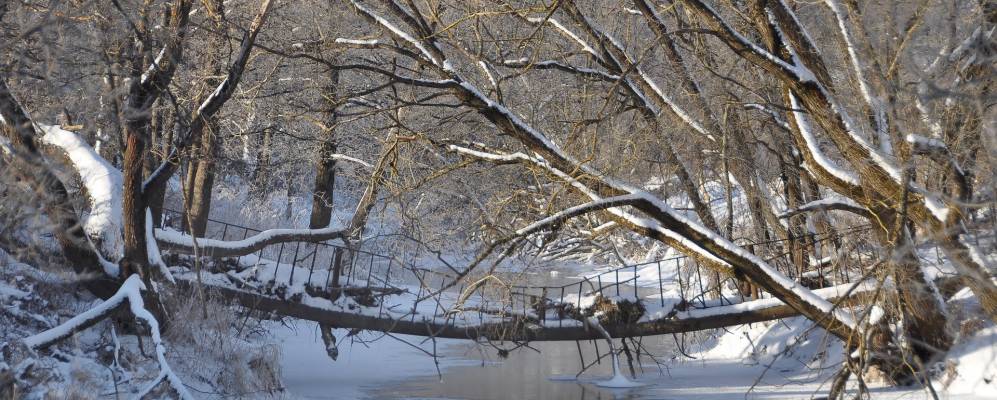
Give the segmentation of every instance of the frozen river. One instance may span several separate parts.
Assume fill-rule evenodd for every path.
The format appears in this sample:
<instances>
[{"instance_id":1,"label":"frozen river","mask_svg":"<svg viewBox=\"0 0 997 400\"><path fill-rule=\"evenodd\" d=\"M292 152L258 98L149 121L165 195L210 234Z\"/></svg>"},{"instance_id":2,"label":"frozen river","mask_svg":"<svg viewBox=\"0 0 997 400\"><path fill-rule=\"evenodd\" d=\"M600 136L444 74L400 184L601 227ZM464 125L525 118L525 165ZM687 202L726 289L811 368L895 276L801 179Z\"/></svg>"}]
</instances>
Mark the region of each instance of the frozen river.
<instances>
[{"instance_id":1,"label":"frozen river","mask_svg":"<svg viewBox=\"0 0 997 400\"><path fill-rule=\"evenodd\" d=\"M283 343L282 375L291 398L312 399L467 399L488 400L511 399L655 399L687 400L800 399L819 398L826 394L825 376L816 376L814 371L774 369L765 370L767 366L728 360L707 361L695 360L670 361L668 368L660 370L645 357L643 373L637 379L647 386L627 389L607 389L596 386L593 382L610 378L611 366L606 360L574 379L581 363L575 342L552 342L531 344L537 351L522 348L501 361L494 348L476 346L465 341L443 340L438 342L442 380L437 374L433 358L408 344L386 337L368 346L341 341L339 359L333 362L326 355L314 323L300 321L292 324L293 330L276 326L274 332ZM931 398L919 390L877 389L872 398L914 400ZM644 338L644 345L657 349L657 355L672 346L670 336ZM589 341L582 344L586 363L591 362L595 349ZM423 338L399 335L399 338L418 345ZM958 396L959 400L978 399L973 396ZM421 348L432 349L432 343L421 343ZM598 349L605 353L605 342L601 341Z\"/></svg>"}]
</instances>

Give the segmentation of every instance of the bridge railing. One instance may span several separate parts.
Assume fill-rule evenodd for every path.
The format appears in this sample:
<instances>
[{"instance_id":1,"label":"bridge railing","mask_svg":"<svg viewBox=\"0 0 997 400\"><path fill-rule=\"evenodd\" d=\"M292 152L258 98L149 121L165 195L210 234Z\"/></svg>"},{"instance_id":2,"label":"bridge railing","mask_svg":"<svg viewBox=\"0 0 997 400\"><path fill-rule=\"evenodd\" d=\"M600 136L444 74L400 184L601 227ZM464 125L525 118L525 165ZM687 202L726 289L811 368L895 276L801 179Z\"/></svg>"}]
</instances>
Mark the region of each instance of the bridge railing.
<instances>
[{"instance_id":1,"label":"bridge railing","mask_svg":"<svg viewBox=\"0 0 997 400\"><path fill-rule=\"evenodd\" d=\"M250 255L228 258L239 264L237 270L263 266L267 275L259 274L254 278L265 287L261 287L279 295L287 295L289 287L296 287L313 294L331 296L338 291L364 289L372 295L377 295L374 291L415 294L413 309L423 302L432 300L417 301L435 288L440 289L451 286L456 279L456 275L418 266L418 254L384 255L363 249L361 245L349 246L337 241L295 242L271 244ZM209 217L203 238L230 241L243 240L264 230ZM170 209L162 209L163 226L186 232L183 212ZM447 311L442 303L436 302L438 313L442 314ZM383 312L384 301L377 301L380 316ZM221 269L231 269L226 265Z\"/></svg>"},{"instance_id":2,"label":"bridge railing","mask_svg":"<svg viewBox=\"0 0 997 400\"><path fill-rule=\"evenodd\" d=\"M341 264L340 284L347 286L357 284L368 286L374 283L381 283L389 287L393 275L397 275L398 270L391 274L398 260L394 257L380 254L365 250L359 246L348 246L338 241L324 241L320 242L293 242L272 244L263 248L248 256L238 257L240 261L249 260L253 261L264 260L274 263L274 275L284 274L294 281L299 281L293 277L303 270L307 271L305 282L316 289L329 289L334 277L324 271L332 271L337 261ZM204 237L211 239L230 241L243 240L264 230L238 224L209 218ZM178 230L186 230L182 222L183 212L171 209L163 209L163 226ZM426 273L436 273L426 268ZM319 282L318 277L326 278Z\"/></svg>"}]
</instances>

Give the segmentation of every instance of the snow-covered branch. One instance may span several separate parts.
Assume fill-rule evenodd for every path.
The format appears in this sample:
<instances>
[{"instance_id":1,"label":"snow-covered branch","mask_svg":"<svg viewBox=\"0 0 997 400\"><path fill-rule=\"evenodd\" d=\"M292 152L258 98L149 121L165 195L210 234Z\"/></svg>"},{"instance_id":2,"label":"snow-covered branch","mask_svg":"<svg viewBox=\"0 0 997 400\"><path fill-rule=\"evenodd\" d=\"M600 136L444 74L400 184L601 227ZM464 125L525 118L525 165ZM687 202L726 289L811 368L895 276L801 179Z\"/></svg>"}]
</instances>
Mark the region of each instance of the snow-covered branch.
<instances>
[{"instance_id":1,"label":"snow-covered branch","mask_svg":"<svg viewBox=\"0 0 997 400\"><path fill-rule=\"evenodd\" d=\"M523 58L515 60L503 60L502 65L509 68L532 69L544 70L545 69L553 69L610 82L616 82L621 77L600 70L572 65L563 62L552 60L547 60L532 62L527 58Z\"/></svg>"},{"instance_id":2,"label":"snow-covered branch","mask_svg":"<svg viewBox=\"0 0 997 400\"><path fill-rule=\"evenodd\" d=\"M789 132L791 129L790 125L781 117L779 113L761 104L753 103L747 103L743 105L746 107L744 108L755 109L766 114L772 118L779 127Z\"/></svg>"},{"instance_id":3,"label":"snow-covered branch","mask_svg":"<svg viewBox=\"0 0 997 400\"><path fill-rule=\"evenodd\" d=\"M938 139L930 138L915 134L908 134L905 139L912 147L914 154L925 155L943 164L951 164L962 172L956 160L952 159L948 148L944 142Z\"/></svg>"},{"instance_id":4,"label":"snow-covered branch","mask_svg":"<svg viewBox=\"0 0 997 400\"><path fill-rule=\"evenodd\" d=\"M444 65L441 61L436 58L422 42L381 16L373 12L357 0L350 0L356 10L362 15L388 31L394 36L409 44L418 50L424 60L438 67L443 67Z\"/></svg>"},{"instance_id":5,"label":"snow-covered branch","mask_svg":"<svg viewBox=\"0 0 997 400\"><path fill-rule=\"evenodd\" d=\"M389 158L395 150L395 145L390 145L381 155L373 169L366 188L355 210L349 226L333 226L315 229L268 229L241 240L229 241L204 238L195 238L188 234L171 229L155 229L154 235L159 246L164 250L195 254L195 245L198 254L215 257L232 257L248 255L274 244L290 242L319 242L337 239L347 242L366 222L367 216L377 200L377 196Z\"/></svg>"},{"instance_id":6,"label":"snow-covered branch","mask_svg":"<svg viewBox=\"0 0 997 400\"><path fill-rule=\"evenodd\" d=\"M104 259L114 262L123 257L124 247L122 232L123 227L122 222L122 173L104 159L79 136L58 126L38 125L39 130L45 134L40 138L43 143L57 148L64 153L77 174L89 200L90 208L84 219L84 230ZM117 271L106 271L112 275L116 275Z\"/></svg>"},{"instance_id":7,"label":"snow-covered branch","mask_svg":"<svg viewBox=\"0 0 997 400\"><path fill-rule=\"evenodd\" d=\"M143 184L143 191L152 186L165 187L166 183L181 163L176 159L182 151L189 146L198 138L201 131L208 122L232 96L242 77L258 34L270 11L272 0L263 0L259 11L254 18L249 29L242 38L238 52L228 69L226 77L220 82L212 93L202 101L191 117L190 122L169 154L161 164L146 180Z\"/></svg>"},{"instance_id":8,"label":"snow-covered branch","mask_svg":"<svg viewBox=\"0 0 997 400\"><path fill-rule=\"evenodd\" d=\"M575 33L566 27L555 18L541 18L531 17L526 19L529 23L540 24L546 23L552 26L563 35L581 46L583 51L594 57L597 61L602 62L604 61L601 55L595 50L593 45L589 44Z\"/></svg>"},{"instance_id":9,"label":"snow-covered branch","mask_svg":"<svg viewBox=\"0 0 997 400\"><path fill-rule=\"evenodd\" d=\"M537 221L517 230L515 234L519 236L524 236L541 230L551 226L555 226L569 219L589 213L632 204L640 200L640 196L628 195L625 195L595 200L584 204L573 206L556 213Z\"/></svg>"},{"instance_id":10,"label":"snow-covered branch","mask_svg":"<svg viewBox=\"0 0 997 400\"><path fill-rule=\"evenodd\" d=\"M131 311L137 319L144 320L150 329L152 339L156 352L156 357L160 367L160 375L136 396L140 398L157 386L159 382L164 380L169 383L172 388L177 391L181 399L194 399L182 381L174 372L166 359L165 351L165 347L162 340L158 322L150 311L144 308L144 303L141 294L141 290L145 290L146 288L137 275L132 275L122 286L123 290L129 282L133 282L126 292Z\"/></svg>"},{"instance_id":11,"label":"snow-covered branch","mask_svg":"<svg viewBox=\"0 0 997 400\"><path fill-rule=\"evenodd\" d=\"M838 198L836 199L823 199L812 201L803 205L786 211L777 216L781 219L790 218L790 217L804 213L819 211L846 211L867 218L873 217L869 210L855 202L847 198Z\"/></svg>"},{"instance_id":12,"label":"snow-covered branch","mask_svg":"<svg viewBox=\"0 0 997 400\"><path fill-rule=\"evenodd\" d=\"M146 209L145 224L146 229L145 236L147 257L151 265L158 267L161 274L171 283L175 283L175 280L164 261L162 260L160 251L154 233L154 223L153 223L151 210Z\"/></svg>"},{"instance_id":13,"label":"snow-covered branch","mask_svg":"<svg viewBox=\"0 0 997 400\"><path fill-rule=\"evenodd\" d=\"M367 168L373 168L374 166L367 162L360 159L342 154L332 154L329 158L339 161L346 161L356 163L361 165Z\"/></svg>"},{"instance_id":14,"label":"snow-covered branch","mask_svg":"<svg viewBox=\"0 0 997 400\"><path fill-rule=\"evenodd\" d=\"M670 97L657 83L654 79L641 68L638 61L629 55L622 43L610 34L599 28L573 5L569 3L563 6L572 17L593 40L599 44L602 54L595 52L590 44L573 32L566 28L554 19L546 19L548 23L555 26L566 36L582 45L595 59L599 64L609 69L611 74L618 75L636 101L651 114L658 115L664 110L704 137L715 142L719 133L707 128ZM530 22L539 23L544 20L533 18ZM631 78L631 74L636 76Z\"/></svg>"},{"instance_id":15,"label":"snow-covered branch","mask_svg":"<svg viewBox=\"0 0 997 400\"><path fill-rule=\"evenodd\" d=\"M729 271L730 265L694 242L687 240L664 227L660 222L637 215L618 207L607 208L607 212L621 224L648 236L653 237L685 253L708 262L709 265ZM474 150L451 145L450 150L455 151L464 155L498 164L526 163L544 170L551 175L567 183L594 202L603 201L603 197L597 192L581 181L557 168L542 158L529 156L520 152L504 154ZM617 196L629 196L638 190L631 188L631 192L619 190ZM641 197L627 203L634 205L645 199Z\"/></svg>"},{"instance_id":16,"label":"snow-covered branch","mask_svg":"<svg viewBox=\"0 0 997 400\"><path fill-rule=\"evenodd\" d=\"M690 8L708 21L716 30L717 35L736 53L761 66L785 82L798 100L794 109L807 111L830 136L846 158L861 175L873 180L885 190L899 191L901 176L893 160L871 147L858 131L860 127L850 118L845 109L824 84L827 78L818 79L811 65L824 77L823 61L812 58L817 54L806 32L796 18L794 13L783 4L766 7L766 15L775 34L792 57L792 64L765 50L753 43L736 31L710 6L699 0L689 0ZM834 173L839 182L845 176ZM808 52L800 52L798 48L805 48Z\"/></svg>"},{"instance_id":17,"label":"snow-covered branch","mask_svg":"<svg viewBox=\"0 0 997 400\"><path fill-rule=\"evenodd\" d=\"M272 229L266 230L241 240L229 241L204 238L196 238L196 244L198 254L215 257L233 257L251 254L270 245L288 242L319 242L336 239L344 239L348 231L342 227L329 227L318 229ZM195 239L188 234L171 229L156 228L155 237L160 247L165 250L193 254L195 246Z\"/></svg>"},{"instance_id":18,"label":"snow-covered branch","mask_svg":"<svg viewBox=\"0 0 997 400\"><path fill-rule=\"evenodd\" d=\"M23 339L23 343L33 349L37 350L46 348L77 333L94 325L110 315L114 309L121 305L127 298L129 289L136 285L142 285L141 279L136 275L132 275L119 289L114 295L92 308L75 316L58 326Z\"/></svg>"},{"instance_id":19,"label":"snow-covered branch","mask_svg":"<svg viewBox=\"0 0 997 400\"><path fill-rule=\"evenodd\" d=\"M183 48L182 43L187 32L192 2L191 0L179 0L168 13L169 20L168 29L172 31L157 55L139 78L133 81L129 90L130 104L141 109L147 108L158 97L158 93L165 89L171 79L179 64Z\"/></svg>"},{"instance_id":20,"label":"snow-covered branch","mask_svg":"<svg viewBox=\"0 0 997 400\"><path fill-rule=\"evenodd\" d=\"M860 186L860 181L859 177L850 171L843 169L827 156L820 147L809 121L808 117L802 109L802 107L796 95L791 93L789 96L792 116L797 130L805 145L804 150L804 159L808 162L808 166L816 170L811 172L822 171L839 181L838 187Z\"/></svg>"},{"instance_id":21,"label":"snow-covered branch","mask_svg":"<svg viewBox=\"0 0 997 400\"><path fill-rule=\"evenodd\" d=\"M916 134L908 134L905 138L910 145L913 154L926 156L946 168L952 179L956 189L954 194L956 199L963 201L969 200L972 194L970 185L969 178L957 159L953 156L944 142L938 139L924 137ZM933 195L924 191L922 193L930 200Z\"/></svg>"},{"instance_id":22,"label":"snow-covered branch","mask_svg":"<svg viewBox=\"0 0 997 400\"><path fill-rule=\"evenodd\" d=\"M825 0L825 4L834 14L838 24L840 34L845 44L850 62L864 100L871 111L876 125L876 132L883 150L890 154L890 138L888 132L885 107L882 100L873 92L867 71L868 67L859 54L856 45L856 38L850 26L851 20L847 11L843 9L843 5L837 0Z\"/></svg>"},{"instance_id":23,"label":"snow-covered branch","mask_svg":"<svg viewBox=\"0 0 997 400\"><path fill-rule=\"evenodd\" d=\"M379 45L379 41L375 39L361 39L339 38L334 39L334 43L338 44L342 44L359 47L360 48L375 48Z\"/></svg>"},{"instance_id":24,"label":"snow-covered branch","mask_svg":"<svg viewBox=\"0 0 997 400\"><path fill-rule=\"evenodd\" d=\"M150 328L152 340L156 350L156 355L160 368L160 375L136 397L140 398L164 380L169 383L182 399L194 399L183 383L173 371L165 357L165 347L162 342L158 321L144 306L141 292L147 289L138 274L134 274L125 280L117 292L109 298L98 305L76 316L56 327L26 338L21 341L31 349L44 349L85 329L108 317L113 311L127 300L131 311L137 319L143 320Z\"/></svg>"}]
</instances>

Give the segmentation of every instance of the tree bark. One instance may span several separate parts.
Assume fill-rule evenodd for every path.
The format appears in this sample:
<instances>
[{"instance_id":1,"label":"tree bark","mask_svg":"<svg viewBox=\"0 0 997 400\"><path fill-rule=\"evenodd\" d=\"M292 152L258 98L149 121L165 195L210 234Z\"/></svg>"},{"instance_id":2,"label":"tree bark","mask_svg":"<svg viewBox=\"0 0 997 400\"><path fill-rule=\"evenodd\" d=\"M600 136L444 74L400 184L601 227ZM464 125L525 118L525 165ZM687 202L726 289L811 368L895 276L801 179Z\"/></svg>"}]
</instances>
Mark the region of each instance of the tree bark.
<instances>
[{"instance_id":1,"label":"tree bark","mask_svg":"<svg viewBox=\"0 0 997 400\"><path fill-rule=\"evenodd\" d=\"M332 70L330 78L330 82L325 95L326 116L322 132L322 140L316 163L316 175L313 188L312 205L310 217L310 228L322 228L329 225L334 205L334 196L336 169L336 161L333 157L337 150L337 144L335 136L335 129L338 122L336 105L338 98L339 74L337 70Z\"/></svg>"},{"instance_id":2,"label":"tree bark","mask_svg":"<svg viewBox=\"0 0 997 400\"><path fill-rule=\"evenodd\" d=\"M138 273L145 277L149 276L149 261L147 252L145 214L146 205L142 189L143 178L142 169L148 138L145 131L147 120L139 118L126 122L126 143L123 168L122 172L123 178L122 220L123 226L124 250L124 257L121 262L122 276L128 276L134 273Z\"/></svg>"},{"instance_id":3,"label":"tree bark","mask_svg":"<svg viewBox=\"0 0 997 400\"><path fill-rule=\"evenodd\" d=\"M197 161L191 164L196 164L196 168L187 174L193 176L191 186L188 211L190 223L190 233L196 237L204 237L206 232L215 176L215 165L219 144L218 125L216 120L212 119L203 131L200 150L201 156Z\"/></svg>"},{"instance_id":4,"label":"tree bark","mask_svg":"<svg viewBox=\"0 0 997 400\"><path fill-rule=\"evenodd\" d=\"M270 186L271 162L271 151L272 133L273 129L270 127L265 127L257 139L257 148L256 161L252 173L253 185L251 190L255 197L261 198L265 197L268 192Z\"/></svg>"}]
</instances>

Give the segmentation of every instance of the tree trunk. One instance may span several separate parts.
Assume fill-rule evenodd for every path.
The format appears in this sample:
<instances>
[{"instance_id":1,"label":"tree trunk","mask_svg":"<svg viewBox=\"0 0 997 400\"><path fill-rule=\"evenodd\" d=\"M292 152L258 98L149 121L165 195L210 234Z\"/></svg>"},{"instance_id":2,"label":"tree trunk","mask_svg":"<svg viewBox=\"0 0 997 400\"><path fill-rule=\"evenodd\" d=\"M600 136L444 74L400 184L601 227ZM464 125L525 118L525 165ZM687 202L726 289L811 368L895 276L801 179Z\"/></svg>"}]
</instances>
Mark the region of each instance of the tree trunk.
<instances>
[{"instance_id":1,"label":"tree trunk","mask_svg":"<svg viewBox=\"0 0 997 400\"><path fill-rule=\"evenodd\" d=\"M946 316L942 309L943 305L939 303L940 298L935 296L935 290L925 278L912 244L906 243L897 248L887 266L893 273L894 278L898 285L898 298L906 333L911 340L911 346L914 353L925 365L929 365L952 346L952 339L946 331Z\"/></svg>"},{"instance_id":2,"label":"tree trunk","mask_svg":"<svg viewBox=\"0 0 997 400\"><path fill-rule=\"evenodd\" d=\"M914 346L915 353L934 354L928 347L944 350L948 348L950 341L944 331L946 317L928 286L921 270L912 254L896 253L887 264L896 279L897 289L901 302L900 311L908 322L907 333ZM910 239L902 229L897 235L885 230L897 227L897 220L901 216L890 206L897 202L880 196L864 178L860 203L875 206L871 211L878 217L881 228L875 230L884 248L909 252L913 252L913 248L907 248ZM768 48L779 53L784 60L792 59L783 40L788 36L776 34L775 29L763 10L766 0L758 0L752 3L753 13L757 18L756 23ZM787 198L791 207L799 197L800 183L797 175L797 179L788 179L791 185L787 185ZM827 72L823 64L809 65L818 79L824 82L831 82ZM792 108L791 96L795 95L793 87L786 85L783 89L783 100L787 108ZM813 49L797 49L797 57L812 55L807 52ZM897 361L883 359L883 363L890 364ZM802 134L796 133L793 138L800 138ZM794 120L793 114L789 113L789 119ZM806 148L798 144L797 148ZM793 171L799 173L799 168Z\"/></svg>"},{"instance_id":3,"label":"tree trunk","mask_svg":"<svg viewBox=\"0 0 997 400\"><path fill-rule=\"evenodd\" d=\"M310 228L320 228L327 227L331 221L331 216L334 204L335 174L336 161L332 156L337 152L337 145L335 135L335 129L338 122L337 107L338 97L339 75L338 71L333 70L330 75L330 82L325 95L326 116L322 134L322 142L316 162L316 177L314 182L310 223Z\"/></svg>"},{"instance_id":4,"label":"tree trunk","mask_svg":"<svg viewBox=\"0 0 997 400\"><path fill-rule=\"evenodd\" d=\"M796 269L790 273L795 275L798 280L806 270L808 265L808 259L806 253L806 244L807 232L805 220L805 215L800 214L789 218L788 222L789 239L786 243L792 265ZM793 209L800 207L804 201L800 176L801 172L797 167L785 163L781 164L784 195L787 200L787 209Z\"/></svg>"},{"instance_id":5,"label":"tree trunk","mask_svg":"<svg viewBox=\"0 0 997 400\"><path fill-rule=\"evenodd\" d=\"M197 160L192 158L198 153L199 146L192 147L191 155L192 159L181 161L187 164L187 171L183 178L184 180L181 190L182 195L182 199L181 222L181 229L190 233L190 226L189 211L192 207L194 185L198 163Z\"/></svg>"},{"instance_id":6,"label":"tree trunk","mask_svg":"<svg viewBox=\"0 0 997 400\"><path fill-rule=\"evenodd\" d=\"M272 128L266 126L257 138L257 148L256 163L253 169L252 174L253 185L251 190L255 197L264 198L268 192L270 185L271 145L272 139Z\"/></svg>"},{"instance_id":7,"label":"tree trunk","mask_svg":"<svg viewBox=\"0 0 997 400\"><path fill-rule=\"evenodd\" d=\"M215 121L211 121L202 134L201 158L196 161L196 170L192 172L194 176L190 193L189 219L191 224L190 233L196 237L203 237L206 232L215 175L214 169L219 145L218 125Z\"/></svg>"},{"instance_id":8,"label":"tree trunk","mask_svg":"<svg viewBox=\"0 0 997 400\"><path fill-rule=\"evenodd\" d=\"M149 275L148 267L149 263L146 244L145 219L145 211L146 205L142 190L143 176L143 164L146 150L145 121L139 120L131 120L126 125L126 142L123 171L123 197L122 201L124 250L124 257L121 262L122 276L126 277L137 272L147 279Z\"/></svg>"},{"instance_id":9,"label":"tree trunk","mask_svg":"<svg viewBox=\"0 0 997 400\"><path fill-rule=\"evenodd\" d=\"M158 129L160 133L159 149L153 153L154 167L148 171L150 175L163 163L170 159L169 155L173 148L173 143L175 128L175 117L169 114L168 109L158 111L159 120ZM152 214L153 227L157 227L162 226L162 216L167 186L166 184L158 184L154 183L146 187L146 196L147 204Z\"/></svg>"},{"instance_id":10,"label":"tree trunk","mask_svg":"<svg viewBox=\"0 0 997 400\"><path fill-rule=\"evenodd\" d=\"M335 170L336 160L331 157L336 151L336 143L333 137L333 133L330 129L326 134L319 151L319 158L316 162L316 175L314 183L309 228L323 228L329 226L334 204Z\"/></svg>"}]
</instances>

